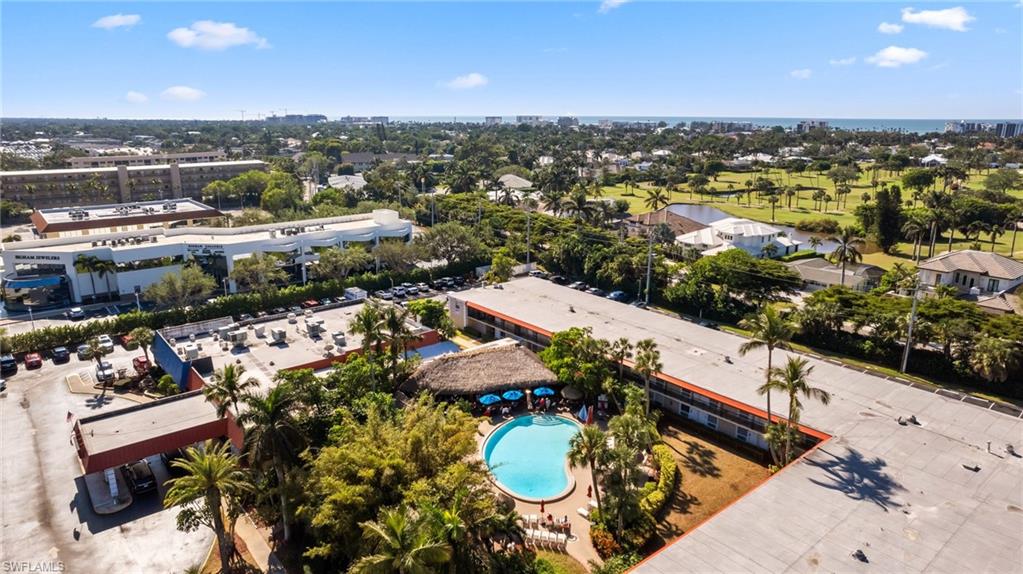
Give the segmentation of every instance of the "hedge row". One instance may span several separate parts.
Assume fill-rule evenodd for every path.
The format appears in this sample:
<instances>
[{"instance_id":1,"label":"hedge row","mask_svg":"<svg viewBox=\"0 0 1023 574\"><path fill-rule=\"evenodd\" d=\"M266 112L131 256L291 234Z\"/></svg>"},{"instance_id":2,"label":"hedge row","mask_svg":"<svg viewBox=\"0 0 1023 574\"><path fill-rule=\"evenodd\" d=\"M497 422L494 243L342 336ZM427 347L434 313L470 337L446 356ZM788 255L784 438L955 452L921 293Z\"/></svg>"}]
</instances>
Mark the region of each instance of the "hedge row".
<instances>
[{"instance_id":1,"label":"hedge row","mask_svg":"<svg viewBox=\"0 0 1023 574\"><path fill-rule=\"evenodd\" d=\"M678 474L678 468L670 448L662 444L657 444L652 449L652 453L660 470L660 476L655 488L640 501L640 507L643 511L656 517L671 499L676 486Z\"/></svg>"},{"instance_id":2,"label":"hedge row","mask_svg":"<svg viewBox=\"0 0 1023 574\"><path fill-rule=\"evenodd\" d=\"M153 329L228 316L237 317L244 313L255 314L262 310L291 306L306 300L342 296L345 288L358 287L371 292L403 282L424 282L436 277L451 275L464 275L483 262L475 261L424 270L418 268L407 273L368 273L344 279L332 279L300 285L290 285L274 291L245 293L221 296L210 302L188 308L178 308L156 311L134 311L106 319L76 324L52 326L10 336L0 341L3 352L19 354L35 351L47 351L57 346L73 347L101 334L122 335L140 326Z\"/></svg>"}]
</instances>

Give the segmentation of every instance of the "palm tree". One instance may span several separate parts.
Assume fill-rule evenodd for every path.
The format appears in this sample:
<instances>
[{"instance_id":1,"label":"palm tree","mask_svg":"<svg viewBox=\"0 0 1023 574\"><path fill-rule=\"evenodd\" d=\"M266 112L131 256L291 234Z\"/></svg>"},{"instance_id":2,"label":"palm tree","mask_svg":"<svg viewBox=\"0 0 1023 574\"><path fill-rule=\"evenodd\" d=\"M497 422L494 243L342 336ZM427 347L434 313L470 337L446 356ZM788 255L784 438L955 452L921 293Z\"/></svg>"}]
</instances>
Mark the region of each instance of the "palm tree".
<instances>
[{"instance_id":1,"label":"palm tree","mask_svg":"<svg viewBox=\"0 0 1023 574\"><path fill-rule=\"evenodd\" d=\"M133 341L135 341L143 351L148 362L150 358L148 351L154 340L154 335L153 330L143 326L140 326L130 331L129 335Z\"/></svg>"},{"instance_id":2,"label":"palm tree","mask_svg":"<svg viewBox=\"0 0 1023 574\"><path fill-rule=\"evenodd\" d=\"M379 304L372 302L366 304L353 318L349 326L349 333L355 335L362 335L361 348L364 355L368 355L371 349L379 346L382 334L381 317L381 310Z\"/></svg>"},{"instance_id":3,"label":"palm tree","mask_svg":"<svg viewBox=\"0 0 1023 574\"><path fill-rule=\"evenodd\" d=\"M601 507L601 497L598 485L599 468L608 449L606 433L596 426L592 425L586 425L570 439L568 457L570 465L573 469L587 464L590 468L593 488L598 511Z\"/></svg>"},{"instance_id":4,"label":"palm tree","mask_svg":"<svg viewBox=\"0 0 1023 574\"><path fill-rule=\"evenodd\" d=\"M99 258L91 255L79 254L75 260L74 266L77 273L88 273L92 287L92 295L95 301L97 298L94 273L97 269Z\"/></svg>"},{"instance_id":5,"label":"palm tree","mask_svg":"<svg viewBox=\"0 0 1023 574\"><path fill-rule=\"evenodd\" d=\"M218 445L212 441L207 441L200 450L192 446L186 449L184 458L172 462L173 466L181 470L186 474L171 480L163 503L165 508L176 506L188 506L178 518L188 517L195 519L213 530L217 538L222 572L228 571L234 554L233 536L229 531L234 529L225 523L222 510L223 499L238 496L254 489L246 474L239 466L237 458L230 454L227 441Z\"/></svg>"},{"instance_id":6,"label":"palm tree","mask_svg":"<svg viewBox=\"0 0 1023 574\"><path fill-rule=\"evenodd\" d=\"M911 216L906 220L901 229L904 236L912 241L914 245L913 253L914 261L919 261L922 250L921 245L923 239L929 230L929 223L921 217L917 216Z\"/></svg>"},{"instance_id":7,"label":"palm tree","mask_svg":"<svg viewBox=\"0 0 1023 574\"><path fill-rule=\"evenodd\" d=\"M833 263L841 263L842 269L841 285L844 286L846 267L847 263L855 263L862 260L862 254L859 249L865 245L865 240L858 236L854 227L850 226L845 226L838 235L829 237L829 240L836 243L835 249L829 254L828 259Z\"/></svg>"},{"instance_id":8,"label":"palm tree","mask_svg":"<svg viewBox=\"0 0 1023 574\"><path fill-rule=\"evenodd\" d=\"M795 433L803 406L799 396L816 400L825 405L830 403L831 397L829 393L822 389L810 386L808 379L813 371L814 366L808 366L807 359L799 357L789 357L784 367L774 368L768 381L758 389L758 393L762 395L767 394L771 391L778 391L788 395L789 399L788 420L788 425L793 432L787 433L784 449L783 464L787 464L791 459L791 453L792 437Z\"/></svg>"},{"instance_id":9,"label":"palm tree","mask_svg":"<svg viewBox=\"0 0 1023 574\"><path fill-rule=\"evenodd\" d=\"M636 358L635 369L644 377L645 391L645 399L646 413L649 414L650 408L650 377L664 368L660 360L660 354L655 341L651 338L647 338L639 341L636 345Z\"/></svg>"},{"instance_id":10,"label":"palm tree","mask_svg":"<svg viewBox=\"0 0 1023 574\"><path fill-rule=\"evenodd\" d=\"M595 212L594 204L588 198L586 194L585 188L577 190L561 199L558 210L562 214L566 215L576 220L577 223L584 223L592 220Z\"/></svg>"},{"instance_id":11,"label":"palm tree","mask_svg":"<svg viewBox=\"0 0 1023 574\"><path fill-rule=\"evenodd\" d=\"M397 376L398 361L399 357L404 355L408 343L416 338L407 323L408 315L407 309L392 304L384 310L381 322L383 329L383 337L387 344L392 378Z\"/></svg>"},{"instance_id":12,"label":"palm tree","mask_svg":"<svg viewBox=\"0 0 1023 574\"><path fill-rule=\"evenodd\" d=\"M992 225L989 230L991 248L991 252L994 252L995 248L995 243L997 238L1005 234L1006 230L1002 226L998 225Z\"/></svg>"},{"instance_id":13,"label":"palm tree","mask_svg":"<svg viewBox=\"0 0 1023 574\"><path fill-rule=\"evenodd\" d=\"M770 306L764 306L759 312L746 317L739 323L740 327L749 331L750 338L739 347L739 353L744 356L751 351L763 348L768 350L767 367L765 374L765 381L770 381L774 349L788 349L790 340L795 333L797 328L795 324L783 316L774 308ZM767 393L767 417L768 425L772 423L771 406L771 395Z\"/></svg>"},{"instance_id":14,"label":"palm tree","mask_svg":"<svg viewBox=\"0 0 1023 574\"><path fill-rule=\"evenodd\" d=\"M816 252L817 250L823 243L822 239L816 236L811 236L808 241L810 246Z\"/></svg>"},{"instance_id":15,"label":"palm tree","mask_svg":"<svg viewBox=\"0 0 1023 574\"><path fill-rule=\"evenodd\" d=\"M654 212L668 205L668 196L662 188L653 188L646 191L646 196L644 200L644 206L651 211ZM666 217L667 211L665 211L664 218L666 223Z\"/></svg>"},{"instance_id":16,"label":"palm tree","mask_svg":"<svg viewBox=\"0 0 1023 574\"><path fill-rule=\"evenodd\" d=\"M633 346L627 337L621 337L609 345L609 357L612 362L616 364L618 369L617 386L620 388L624 381L624 377L625 361L631 359L633 355ZM621 406L618 400L617 393L611 390L610 395L620 413L621 411Z\"/></svg>"},{"instance_id":17,"label":"palm tree","mask_svg":"<svg viewBox=\"0 0 1023 574\"><path fill-rule=\"evenodd\" d=\"M111 260L105 260L97 258L93 265L93 270L98 274L99 278L106 280L107 290L107 299L111 298L112 289L110 285L110 278L116 275L117 265Z\"/></svg>"},{"instance_id":18,"label":"palm tree","mask_svg":"<svg viewBox=\"0 0 1023 574\"><path fill-rule=\"evenodd\" d=\"M295 459L305 443L292 414L298 400L297 395L289 383L280 383L265 395L246 394L243 399L247 410L238 416L238 425L245 429L245 450L252 464L270 464L275 472L280 499L285 541L290 539L290 521L288 511L286 488L286 467Z\"/></svg>"},{"instance_id":19,"label":"palm tree","mask_svg":"<svg viewBox=\"0 0 1023 574\"><path fill-rule=\"evenodd\" d=\"M421 519L413 510L405 508L382 510L380 520L361 523L363 531L363 539L372 547L374 554L362 557L354 563L349 571L354 574L425 574L431 572L433 568L449 561L452 555L452 547L447 543L439 540L426 521Z\"/></svg>"},{"instance_id":20,"label":"palm tree","mask_svg":"<svg viewBox=\"0 0 1023 574\"><path fill-rule=\"evenodd\" d=\"M769 259L773 258L777 253L779 248L776 244L772 242L764 245L761 249L761 256Z\"/></svg>"},{"instance_id":21,"label":"palm tree","mask_svg":"<svg viewBox=\"0 0 1023 574\"><path fill-rule=\"evenodd\" d=\"M235 418L239 416L238 403L249 390L258 386L258 381L252 377L244 378L245 370L244 366L228 363L214 373L212 382L204 386L203 393L207 401L214 403L219 417L224 417L230 407L234 412Z\"/></svg>"},{"instance_id":22,"label":"palm tree","mask_svg":"<svg viewBox=\"0 0 1023 574\"><path fill-rule=\"evenodd\" d=\"M1017 342L991 336L982 335L977 338L969 359L970 366L974 369L986 380L990 382L1005 382L1009 376L1018 366L1021 360L1021 353Z\"/></svg>"}]
</instances>

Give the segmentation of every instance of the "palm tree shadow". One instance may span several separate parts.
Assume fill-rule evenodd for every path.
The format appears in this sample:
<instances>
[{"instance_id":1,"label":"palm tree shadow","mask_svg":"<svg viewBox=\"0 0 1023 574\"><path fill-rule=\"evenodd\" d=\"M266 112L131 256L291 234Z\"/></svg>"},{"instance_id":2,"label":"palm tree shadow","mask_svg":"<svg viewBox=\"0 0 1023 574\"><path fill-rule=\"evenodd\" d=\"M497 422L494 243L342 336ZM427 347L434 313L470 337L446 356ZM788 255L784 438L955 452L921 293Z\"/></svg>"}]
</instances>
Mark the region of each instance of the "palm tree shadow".
<instances>
[{"instance_id":1,"label":"palm tree shadow","mask_svg":"<svg viewBox=\"0 0 1023 574\"><path fill-rule=\"evenodd\" d=\"M717 452L695 441L689 440L681 441L686 445L686 449L684 453L680 453L682 463L684 470L699 476L715 478L720 477L720 469L716 463Z\"/></svg>"},{"instance_id":2,"label":"palm tree shadow","mask_svg":"<svg viewBox=\"0 0 1023 574\"><path fill-rule=\"evenodd\" d=\"M816 460L808 457L805 463L823 470L830 480L824 481L811 478L811 482L819 486L841 492L851 499L873 502L886 512L891 508L900 508L902 504L892 499L896 493L906 489L883 470L888 465L884 460L878 457L867 459L856 449L848 448L845 456L837 456L820 447L818 451L828 456L829 460Z\"/></svg>"}]
</instances>

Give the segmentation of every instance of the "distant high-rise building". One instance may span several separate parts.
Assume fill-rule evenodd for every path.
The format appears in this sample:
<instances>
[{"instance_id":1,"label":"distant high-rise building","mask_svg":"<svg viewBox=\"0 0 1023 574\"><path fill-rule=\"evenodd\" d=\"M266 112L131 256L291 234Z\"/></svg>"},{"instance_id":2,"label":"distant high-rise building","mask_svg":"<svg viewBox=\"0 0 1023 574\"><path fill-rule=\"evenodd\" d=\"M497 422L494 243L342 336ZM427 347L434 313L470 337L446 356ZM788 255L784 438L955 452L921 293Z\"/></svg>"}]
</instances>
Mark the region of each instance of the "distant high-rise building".
<instances>
[{"instance_id":1,"label":"distant high-rise building","mask_svg":"<svg viewBox=\"0 0 1023 574\"><path fill-rule=\"evenodd\" d=\"M521 124L534 125L538 125L542 123L542 117L538 115L517 115L516 118L516 123Z\"/></svg>"},{"instance_id":2,"label":"distant high-rise building","mask_svg":"<svg viewBox=\"0 0 1023 574\"><path fill-rule=\"evenodd\" d=\"M578 126L579 122L578 118L570 116L560 116L557 121L557 125L560 127L571 127Z\"/></svg>"},{"instance_id":3,"label":"distant high-rise building","mask_svg":"<svg viewBox=\"0 0 1023 574\"><path fill-rule=\"evenodd\" d=\"M339 119L339 122L345 125L360 126L383 125L388 125L389 121L389 117L385 116L373 116L369 117L361 116L344 116Z\"/></svg>"},{"instance_id":4,"label":"distant high-rise building","mask_svg":"<svg viewBox=\"0 0 1023 574\"><path fill-rule=\"evenodd\" d=\"M267 123L276 124L288 124L293 125L297 124L316 123L327 121L327 116L319 114L309 114L305 115L299 114L289 114L281 116L273 115L266 117L264 121Z\"/></svg>"},{"instance_id":5,"label":"distant high-rise building","mask_svg":"<svg viewBox=\"0 0 1023 574\"><path fill-rule=\"evenodd\" d=\"M806 133L815 129L828 129L829 123L823 120L803 120L798 123L795 128L795 133Z\"/></svg>"},{"instance_id":6,"label":"distant high-rise building","mask_svg":"<svg viewBox=\"0 0 1023 574\"><path fill-rule=\"evenodd\" d=\"M485 125L490 126L494 126L501 125L503 121L502 116L485 116Z\"/></svg>"},{"instance_id":7,"label":"distant high-rise building","mask_svg":"<svg viewBox=\"0 0 1023 574\"><path fill-rule=\"evenodd\" d=\"M995 128L995 132L999 137L1010 138L1023 135L1023 122L1001 122L996 124Z\"/></svg>"},{"instance_id":8,"label":"distant high-rise building","mask_svg":"<svg viewBox=\"0 0 1023 574\"><path fill-rule=\"evenodd\" d=\"M976 133L986 131L991 131L992 127L991 125L978 122L960 120L959 122L953 121L947 122L944 129L945 133L954 133L961 134Z\"/></svg>"}]
</instances>

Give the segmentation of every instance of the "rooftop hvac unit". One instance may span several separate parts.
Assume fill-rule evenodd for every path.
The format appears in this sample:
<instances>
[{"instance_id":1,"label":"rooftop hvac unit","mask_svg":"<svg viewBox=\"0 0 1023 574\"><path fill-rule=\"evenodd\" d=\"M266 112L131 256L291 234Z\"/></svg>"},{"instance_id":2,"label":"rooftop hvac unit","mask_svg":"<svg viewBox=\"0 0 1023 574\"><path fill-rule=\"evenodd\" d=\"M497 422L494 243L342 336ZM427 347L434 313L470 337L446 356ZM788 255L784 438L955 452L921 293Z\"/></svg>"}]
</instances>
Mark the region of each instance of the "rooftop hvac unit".
<instances>
[{"instance_id":1,"label":"rooftop hvac unit","mask_svg":"<svg viewBox=\"0 0 1023 574\"><path fill-rule=\"evenodd\" d=\"M261 338L265 337L265 332L266 326L264 325L259 325L254 327L254 334L257 338Z\"/></svg>"},{"instance_id":2,"label":"rooftop hvac unit","mask_svg":"<svg viewBox=\"0 0 1023 574\"><path fill-rule=\"evenodd\" d=\"M270 335L273 343L284 342L286 337L286 333L285 329L281 328L270 328Z\"/></svg>"},{"instance_id":3,"label":"rooftop hvac unit","mask_svg":"<svg viewBox=\"0 0 1023 574\"><path fill-rule=\"evenodd\" d=\"M333 341L336 346L340 349L346 346L346 337L344 331L334 331L331 335Z\"/></svg>"},{"instance_id":4,"label":"rooftop hvac unit","mask_svg":"<svg viewBox=\"0 0 1023 574\"><path fill-rule=\"evenodd\" d=\"M228 333L228 339L237 346L243 346L247 339L248 333L246 330L238 330Z\"/></svg>"},{"instance_id":5,"label":"rooftop hvac unit","mask_svg":"<svg viewBox=\"0 0 1023 574\"><path fill-rule=\"evenodd\" d=\"M223 326L218 328L217 333L220 339L224 340L228 338L228 334L234 329L230 326Z\"/></svg>"}]
</instances>

